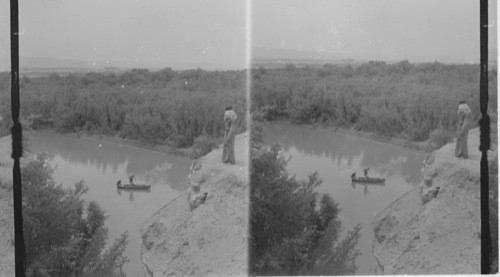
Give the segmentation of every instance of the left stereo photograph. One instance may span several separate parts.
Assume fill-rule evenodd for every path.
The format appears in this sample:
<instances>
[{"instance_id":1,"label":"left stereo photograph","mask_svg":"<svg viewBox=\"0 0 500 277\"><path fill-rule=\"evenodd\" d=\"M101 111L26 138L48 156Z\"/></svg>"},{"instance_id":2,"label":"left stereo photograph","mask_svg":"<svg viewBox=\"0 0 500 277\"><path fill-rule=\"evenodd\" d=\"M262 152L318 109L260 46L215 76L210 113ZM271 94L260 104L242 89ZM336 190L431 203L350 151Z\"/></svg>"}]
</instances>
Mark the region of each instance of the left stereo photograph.
<instances>
[{"instance_id":1,"label":"left stereo photograph","mask_svg":"<svg viewBox=\"0 0 500 277\"><path fill-rule=\"evenodd\" d=\"M249 127L247 123L248 101L248 3L244 1L218 0L214 1L137 1L19 1L19 53L20 120L23 130L23 155L21 159L22 203L26 276L134 276L247 275L249 189L248 172ZM0 1L0 276L15 276L14 217L11 145L11 65L9 1Z\"/></svg>"}]
</instances>

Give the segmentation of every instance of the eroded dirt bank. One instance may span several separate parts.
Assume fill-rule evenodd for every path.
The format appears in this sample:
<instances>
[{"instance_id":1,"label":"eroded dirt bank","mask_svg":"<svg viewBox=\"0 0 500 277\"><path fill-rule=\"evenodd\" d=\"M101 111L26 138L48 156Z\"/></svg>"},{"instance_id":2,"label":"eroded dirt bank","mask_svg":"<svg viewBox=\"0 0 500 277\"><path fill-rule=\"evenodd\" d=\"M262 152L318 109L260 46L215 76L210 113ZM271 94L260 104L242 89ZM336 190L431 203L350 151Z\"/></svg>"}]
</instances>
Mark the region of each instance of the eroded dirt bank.
<instances>
[{"instance_id":1,"label":"eroded dirt bank","mask_svg":"<svg viewBox=\"0 0 500 277\"><path fill-rule=\"evenodd\" d=\"M189 189L162 208L146 221L142 230L142 258L147 270L155 276L219 275L247 275L248 199L248 133L236 137L235 151L236 157L236 165L227 165L221 163L222 148L216 149L193 163L188 181Z\"/></svg>"},{"instance_id":2,"label":"eroded dirt bank","mask_svg":"<svg viewBox=\"0 0 500 277\"><path fill-rule=\"evenodd\" d=\"M454 156L455 143L448 144L428 155L424 163L421 184L402 196L377 215L372 225L374 233L373 244L373 252L376 262L373 266L373 273L394 275L405 274L480 274L480 172L479 129L472 129L469 134L469 159L459 159ZM496 150L489 153L489 158L496 158Z\"/></svg>"}]
</instances>

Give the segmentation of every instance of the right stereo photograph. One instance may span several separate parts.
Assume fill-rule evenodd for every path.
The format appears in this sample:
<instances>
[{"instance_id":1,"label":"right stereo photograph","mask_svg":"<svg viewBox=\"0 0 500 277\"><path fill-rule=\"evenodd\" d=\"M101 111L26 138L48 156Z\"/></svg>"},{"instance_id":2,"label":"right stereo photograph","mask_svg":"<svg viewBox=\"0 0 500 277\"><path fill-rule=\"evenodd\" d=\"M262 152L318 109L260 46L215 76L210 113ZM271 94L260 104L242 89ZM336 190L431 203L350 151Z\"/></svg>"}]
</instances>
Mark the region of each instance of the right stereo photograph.
<instances>
[{"instance_id":1,"label":"right stereo photograph","mask_svg":"<svg viewBox=\"0 0 500 277\"><path fill-rule=\"evenodd\" d=\"M250 148L249 275L369 275L434 274L478 274L482 271L481 221L487 220L490 226L491 252L490 273L498 273L498 235L497 94L497 2L488 0L488 60L486 65L480 65L480 1L449 0L431 1L370 1L360 0L312 1L252 0L251 5L251 52L250 79L251 125ZM480 103L481 68L487 68L488 114L491 120L491 146L488 152L490 218L481 218L480 120L483 116Z\"/></svg>"}]
</instances>

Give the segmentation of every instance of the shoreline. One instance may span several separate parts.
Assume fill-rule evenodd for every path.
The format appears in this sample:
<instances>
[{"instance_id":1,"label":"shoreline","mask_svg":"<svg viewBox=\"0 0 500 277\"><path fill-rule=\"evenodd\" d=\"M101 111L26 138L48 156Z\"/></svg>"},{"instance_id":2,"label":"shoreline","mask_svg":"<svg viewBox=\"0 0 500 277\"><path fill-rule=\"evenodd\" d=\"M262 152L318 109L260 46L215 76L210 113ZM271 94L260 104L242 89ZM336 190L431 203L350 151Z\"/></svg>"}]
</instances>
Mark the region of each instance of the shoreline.
<instances>
[{"instance_id":1,"label":"shoreline","mask_svg":"<svg viewBox=\"0 0 500 277\"><path fill-rule=\"evenodd\" d=\"M42 128L35 130L26 130L24 134L28 134L36 132L45 132L57 134L67 135L72 137L95 141L102 141L140 149L145 150L168 154L170 155L192 159L191 154L193 147L182 148L178 148L172 147L165 145L158 145L137 140L101 134L92 134L84 132L71 132L65 133L59 132L53 128Z\"/></svg>"},{"instance_id":2,"label":"shoreline","mask_svg":"<svg viewBox=\"0 0 500 277\"><path fill-rule=\"evenodd\" d=\"M194 144L188 147L180 148L175 147L164 144L157 144L136 139L124 138L115 135L113 136L104 134L90 133L82 131L78 132L60 132L54 128L41 128L36 130L30 129L25 130L25 134L28 134L36 132L45 132L70 136L75 138L79 138L96 141L98 140L130 147L167 154L172 156L194 160L206 155L211 151L219 148L222 143L222 138L207 138L202 135L198 137L194 140ZM236 135L244 134L245 132L237 133Z\"/></svg>"},{"instance_id":3,"label":"shoreline","mask_svg":"<svg viewBox=\"0 0 500 277\"><path fill-rule=\"evenodd\" d=\"M294 126L298 126L319 131L326 132L332 132L346 134L382 143L385 143L404 148L421 152L428 153L438 149L433 147L429 140L421 142L417 142L409 141L403 139L391 138L384 137L373 133L361 131L340 127L330 126L326 126L319 124L313 124L309 123L305 124L298 124L291 121L287 119L280 119L276 120L268 121L256 120L253 121L266 124L288 124Z\"/></svg>"}]
</instances>

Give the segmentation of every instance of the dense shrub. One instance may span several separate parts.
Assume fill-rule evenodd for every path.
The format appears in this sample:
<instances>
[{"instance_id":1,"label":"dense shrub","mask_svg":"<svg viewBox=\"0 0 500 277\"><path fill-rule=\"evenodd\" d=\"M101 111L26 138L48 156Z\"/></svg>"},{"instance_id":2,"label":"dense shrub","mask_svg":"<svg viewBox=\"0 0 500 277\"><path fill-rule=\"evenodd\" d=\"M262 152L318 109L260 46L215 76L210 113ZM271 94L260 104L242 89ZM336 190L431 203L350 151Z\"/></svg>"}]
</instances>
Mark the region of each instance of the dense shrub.
<instances>
[{"instance_id":1,"label":"dense shrub","mask_svg":"<svg viewBox=\"0 0 500 277\"><path fill-rule=\"evenodd\" d=\"M195 159L203 156L207 154L213 149L217 147L217 146L221 144L221 139L211 138L205 136L201 136L201 137L196 138L193 145L191 154L191 158Z\"/></svg>"},{"instance_id":2,"label":"dense shrub","mask_svg":"<svg viewBox=\"0 0 500 277\"><path fill-rule=\"evenodd\" d=\"M244 71L209 72L202 70L192 70L177 72L169 68L151 73L148 69L136 69L122 73L118 76L112 73L91 73L81 76L60 76L53 74L47 77L33 78L23 77L21 89L21 119L34 127L51 126L63 132L86 132L120 136L124 138L136 139L157 144L168 144L179 147L191 146L198 136L219 137L223 134L223 116L225 106L232 105L238 115L237 126L238 133L245 130L246 97L245 99L246 75ZM0 114L6 119L10 118L10 90L8 74L0 72ZM0 123L0 129L5 130L9 128L9 120L5 120Z\"/></svg>"},{"instance_id":3,"label":"dense shrub","mask_svg":"<svg viewBox=\"0 0 500 277\"><path fill-rule=\"evenodd\" d=\"M439 63L410 64L407 60L390 65L383 62L373 61L356 67L328 64L320 68L288 66L284 68L265 69L261 68L252 70L251 96L252 104L252 114L257 115L257 119L274 120L277 114L299 123L321 123L375 133L388 137L395 137L415 141L427 140L432 132L436 129L454 133L457 121L456 111L459 100L466 100L473 110L472 121L476 123L479 118L479 65L446 65ZM489 76L489 110L496 121L497 83L496 69L492 69Z\"/></svg>"},{"instance_id":4,"label":"dense shrub","mask_svg":"<svg viewBox=\"0 0 500 277\"><path fill-rule=\"evenodd\" d=\"M28 162L22 169L23 199L24 234L26 249L27 276L125 276L122 270L122 266L127 260L123 255L127 242L127 233L122 234L109 248L105 250L108 231L104 224L105 218L104 212L98 204L94 202L86 203L82 198L87 190L82 181L76 183L74 189L65 189L55 183L52 177L53 170L46 162L46 157L42 155Z\"/></svg>"},{"instance_id":5,"label":"dense shrub","mask_svg":"<svg viewBox=\"0 0 500 277\"><path fill-rule=\"evenodd\" d=\"M433 131L432 131L430 135L430 141L433 145L432 147L433 149L437 149L452 141L456 136L454 132L450 132L442 129L437 129Z\"/></svg>"},{"instance_id":6,"label":"dense shrub","mask_svg":"<svg viewBox=\"0 0 500 277\"><path fill-rule=\"evenodd\" d=\"M279 146L274 146L269 149L262 145L258 126L252 129L251 146L250 188L251 192L249 247L249 267L251 275L339 275L354 274L356 270L355 259L361 253L355 249L359 238L360 225L356 226L342 241L338 242L339 236L342 229L338 214L340 210L334 200L329 195L319 195L314 189L322 182L316 174L310 175L308 181L302 181L288 175L286 168L287 162L281 154Z\"/></svg>"}]
</instances>

